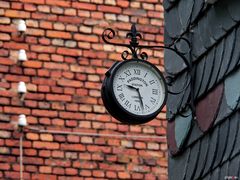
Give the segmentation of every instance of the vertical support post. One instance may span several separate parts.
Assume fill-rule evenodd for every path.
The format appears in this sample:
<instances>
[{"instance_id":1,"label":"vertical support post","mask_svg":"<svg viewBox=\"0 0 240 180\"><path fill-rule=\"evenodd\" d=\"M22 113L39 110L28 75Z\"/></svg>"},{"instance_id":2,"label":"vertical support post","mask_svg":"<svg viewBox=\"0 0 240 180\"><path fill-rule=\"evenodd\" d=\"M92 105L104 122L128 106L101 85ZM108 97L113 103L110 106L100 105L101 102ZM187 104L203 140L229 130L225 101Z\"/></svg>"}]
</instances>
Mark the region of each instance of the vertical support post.
<instances>
[{"instance_id":1,"label":"vertical support post","mask_svg":"<svg viewBox=\"0 0 240 180\"><path fill-rule=\"evenodd\" d=\"M23 180L23 134L24 136L23 131L20 136L20 141L19 145L20 157L19 156L20 162L20 180Z\"/></svg>"}]
</instances>

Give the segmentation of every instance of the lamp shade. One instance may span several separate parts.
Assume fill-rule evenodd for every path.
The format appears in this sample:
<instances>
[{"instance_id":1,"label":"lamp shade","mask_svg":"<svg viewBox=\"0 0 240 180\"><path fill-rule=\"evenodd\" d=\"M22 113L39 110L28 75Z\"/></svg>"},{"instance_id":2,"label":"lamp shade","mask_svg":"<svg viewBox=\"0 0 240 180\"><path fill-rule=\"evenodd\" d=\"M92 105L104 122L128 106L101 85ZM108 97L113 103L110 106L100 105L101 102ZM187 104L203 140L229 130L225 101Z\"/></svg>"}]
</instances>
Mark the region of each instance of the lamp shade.
<instances>
[{"instance_id":1,"label":"lamp shade","mask_svg":"<svg viewBox=\"0 0 240 180\"><path fill-rule=\"evenodd\" d=\"M18 125L21 126L26 126L27 124L27 120L25 115L24 114L20 114L18 120Z\"/></svg>"},{"instance_id":2,"label":"lamp shade","mask_svg":"<svg viewBox=\"0 0 240 180\"><path fill-rule=\"evenodd\" d=\"M17 30L21 32L25 32L26 30L26 24L24 20L19 20L18 23Z\"/></svg>"},{"instance_id":3,"label":"lamp shade","mask_svg":"<svg viewBox=\"0 0 240 180\"><path fill-rule=\"evenodd\" d=\"M20 49L22 50L19 50L18 56L18 60L21 61L27 61L27 57L26 52L24 49Z\"/></svg>"},{"instance_id":4,"label":"lamp shade","mask_svg":"<svg viewBox=\"0 0 240 180\"><path fill-rule=\"evenodd\" d=\"M22 81L18 83L18 93L26 93L27 91L26 85L24 81L23 83Z\"/></svg>"}]
</instances>

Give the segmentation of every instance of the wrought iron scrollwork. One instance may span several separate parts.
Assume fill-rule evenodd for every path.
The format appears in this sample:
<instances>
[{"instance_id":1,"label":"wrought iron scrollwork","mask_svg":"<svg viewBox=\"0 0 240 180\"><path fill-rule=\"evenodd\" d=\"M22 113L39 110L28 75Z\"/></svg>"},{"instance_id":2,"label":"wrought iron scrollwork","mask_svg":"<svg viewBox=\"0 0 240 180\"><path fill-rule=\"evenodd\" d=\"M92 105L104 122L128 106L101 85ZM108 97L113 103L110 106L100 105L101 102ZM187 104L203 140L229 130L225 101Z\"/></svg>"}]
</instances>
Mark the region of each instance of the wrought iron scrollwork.
<instances>
[{"instance_id":1,"label":"wrought iron scrollwork","mask_svg":"<svg viewBox=\"0 0 240 180\"><path fill-rule=\"evenodd\" d=\"M187 77L182 89L176 92L169 91L167 92L173 95L177 95L183 93L187 88L191 88L190 97L188 103L187 101L187 106L182 109L183 113L187 108L190 108L194 117L195 117L195 109L193 95L193 81L192 62L187 59L185 55L187 55L191 50L191 45L187 38L181 37L179 37L173 41L173 43L168 46L154 45L140 45L138 41L142 39L142 35L137 31L136 26L135 24L132 24L130 32L126 33L126 38L130 39L129 44L121 43L114 42L113 39L114 39L116 34L114 30L110 28L105 29L102 34L102 38L104 42L111 45L125 47L129 49L123 51L121 55L122 59L125 60L138 59L143 60L147 60L148 56L146 52L142 51L142 49L167 49L172 51L176 53L184 63L186 65L187 69ZM170 75L165 77L168 87L172 86L175 79L174 75ZM187 46L187 51L182 51L180 47L179 48L179 44L185 42ZM181 114L181 112L178 113ZM187 115L182 115L185 116Z\"/></svg>"}]
</instances>

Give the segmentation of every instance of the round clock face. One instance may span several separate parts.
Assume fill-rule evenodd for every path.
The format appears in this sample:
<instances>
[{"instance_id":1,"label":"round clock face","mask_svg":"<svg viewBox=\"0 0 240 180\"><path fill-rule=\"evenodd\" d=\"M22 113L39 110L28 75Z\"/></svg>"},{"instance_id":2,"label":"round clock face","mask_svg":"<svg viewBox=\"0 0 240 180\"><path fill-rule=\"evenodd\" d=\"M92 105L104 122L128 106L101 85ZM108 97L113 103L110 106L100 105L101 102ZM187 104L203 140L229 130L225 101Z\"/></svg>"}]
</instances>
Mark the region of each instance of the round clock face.
<instances>
[{"instance_id":1,"label":"round clock face","mask_svg":"<svg viewBox=\"0 0 240 180\"><path fill-rule=\"evenodd\" d=\"M157 115L160 111L165 103L166 97L166 88L165 83L161 74L157 68L149 63L145 61L141 60L129 60L121 65L116 71L113 75L112 86L114 96L119 105L126 111L134 115L139 116L146 116L150 115L154 113Z\"/></svg>"}]
</instances>

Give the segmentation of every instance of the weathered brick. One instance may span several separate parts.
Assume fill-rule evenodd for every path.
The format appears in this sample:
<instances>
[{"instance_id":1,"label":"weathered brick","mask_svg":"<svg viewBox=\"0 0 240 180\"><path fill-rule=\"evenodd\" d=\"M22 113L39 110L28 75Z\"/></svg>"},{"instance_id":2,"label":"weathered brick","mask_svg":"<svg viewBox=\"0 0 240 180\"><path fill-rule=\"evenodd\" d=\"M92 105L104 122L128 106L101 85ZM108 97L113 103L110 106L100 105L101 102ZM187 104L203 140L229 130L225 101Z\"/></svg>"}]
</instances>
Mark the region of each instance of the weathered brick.
<instances>
[{"instance_id":1,"label":"weathered brick","mask_svg":"<svg viewBox=\"0 0 240 180\"><path fill-rule=\"evenodd\" d=\"M47 30L46 36L48 37L57 38L70 39L71 38L71 34L67 32L57 31Z\"/></svg>"}]
</instances>

